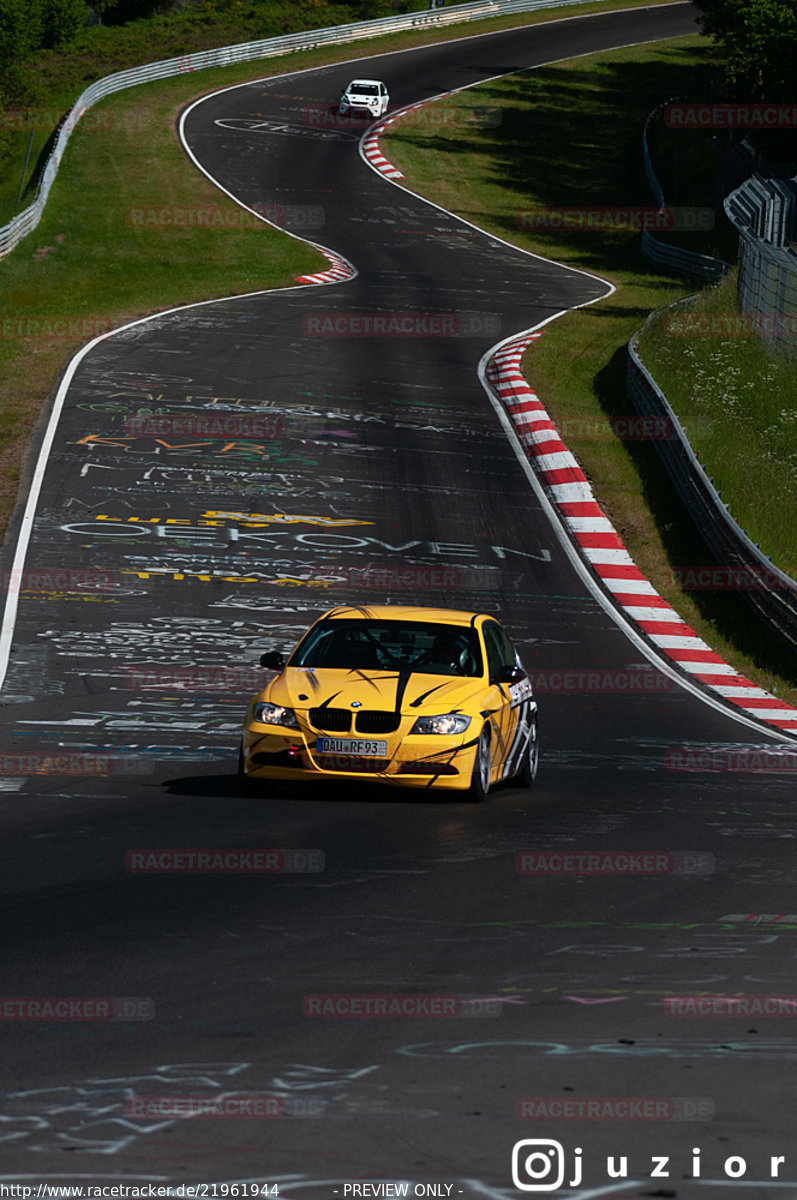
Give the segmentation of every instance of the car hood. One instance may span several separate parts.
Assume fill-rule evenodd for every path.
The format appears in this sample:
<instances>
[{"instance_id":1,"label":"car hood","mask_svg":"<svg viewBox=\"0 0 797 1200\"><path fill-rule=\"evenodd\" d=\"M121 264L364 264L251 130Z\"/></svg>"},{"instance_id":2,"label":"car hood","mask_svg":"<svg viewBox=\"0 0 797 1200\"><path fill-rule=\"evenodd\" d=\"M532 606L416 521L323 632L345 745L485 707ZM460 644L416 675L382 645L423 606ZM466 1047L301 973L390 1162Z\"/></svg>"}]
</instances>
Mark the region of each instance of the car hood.
<instances>
[{"instance_id":1,"label":"car hood","mask_svg":"<svg viewBox=\"0 0 797 1200\"><path fill-rule=\"evenodd\" d=\"M265 689L264 697L271 702L301 711L314 707L350 708L355 704L363 709L394 712L400 709L409 714L436 714L462 710L484 687L483 679L451 677L419 672L377 671L363 671L336 669L309 670L289 667Z\"/></svg>"}]
</instances>

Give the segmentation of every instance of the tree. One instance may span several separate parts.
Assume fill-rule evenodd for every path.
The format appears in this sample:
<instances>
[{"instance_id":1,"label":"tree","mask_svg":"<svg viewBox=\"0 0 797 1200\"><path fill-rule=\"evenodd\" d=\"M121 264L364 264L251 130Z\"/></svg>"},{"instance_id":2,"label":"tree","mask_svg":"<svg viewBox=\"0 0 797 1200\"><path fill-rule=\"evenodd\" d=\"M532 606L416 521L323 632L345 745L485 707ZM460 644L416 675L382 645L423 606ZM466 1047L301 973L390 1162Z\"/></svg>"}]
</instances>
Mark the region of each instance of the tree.
<instances>
[{"instance_id":1,"label":"tree","mask_svg":"<svg viewBox=\"0 0 797 1200\"><path fill-rule=\"evenodd\" d=\"M86 23L86 6L83 0L41 0L42 21L41 44L47 48L55 48L69 43Z\"/></svg>"},{"instance_id":2,"label":"tree","mask_svg":"<svg viewBox=\"0 0 797 1200\"><path fill-rule=\"evenodd\" d=\"M0 0L0 71L4 73L10 71L23 62L41 45L42 25L40 5L33 0Z\"/></svg>"},{"instance_id":3,"label":"tree","mask_svg":"<svg viewBox=\"0 0 797 1200\"><path fill-rule=\"evenodd\" d=\"M138 18L151 16L160 5L158 0L92 0L91 6L98 15L102 24L119 25Z\"/></svg>"},{"instance_id":4,"label":"tree","mask_svg":"<svg viewBox=\"0 0 797 1200\"><path fill-rule=\"evenodd\" d=\"M797 0L696 0L704 15L700 21L703 33L716 41L723 53L727 77L738 99L793 100L795 64L797 60Z\"/></svg>"},{"instance_id":5,"label":"tree","mask_svg":"<svg viewBox=\"0 0 797 1200\"><path fill-rule=\"evenodd\" d=\"M37 3L26 0L0 0L0 104L5 108L26 100L29 88L27 65L31 57L41 43L41 13Z\"/></svg>"}]
</instances>

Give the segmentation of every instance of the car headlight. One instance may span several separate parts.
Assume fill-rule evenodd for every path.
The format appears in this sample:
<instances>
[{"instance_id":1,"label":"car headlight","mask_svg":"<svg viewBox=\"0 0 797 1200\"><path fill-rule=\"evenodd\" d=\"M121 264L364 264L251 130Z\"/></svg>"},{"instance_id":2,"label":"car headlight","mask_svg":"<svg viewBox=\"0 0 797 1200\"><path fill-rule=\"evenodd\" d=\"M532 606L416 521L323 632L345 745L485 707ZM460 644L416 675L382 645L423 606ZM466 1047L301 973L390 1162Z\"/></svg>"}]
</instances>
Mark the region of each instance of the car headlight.
<instances>
[{"instance_id":1,"label":"car headlight","mask_svg":"<svg viewBox=\"0 0 797 1200\"><path fill-rule=\"evenodd\" d=\"M298 728L298 722L292 709L267 702L257 702L253 710L253 722L278 725Z\"/></svg>"},{"instance_id":2,"label":"car headlight","mask_svg":"<svg viewBox=\"0 0 797 1200\"><path fill-rule=\"evenodd\" d=\"M457 714L445 714L418 718L410 731L411 734L425 734L446 735L459 734L464 732L468 729L471 718Z\"/></svg>"}]
</instances>

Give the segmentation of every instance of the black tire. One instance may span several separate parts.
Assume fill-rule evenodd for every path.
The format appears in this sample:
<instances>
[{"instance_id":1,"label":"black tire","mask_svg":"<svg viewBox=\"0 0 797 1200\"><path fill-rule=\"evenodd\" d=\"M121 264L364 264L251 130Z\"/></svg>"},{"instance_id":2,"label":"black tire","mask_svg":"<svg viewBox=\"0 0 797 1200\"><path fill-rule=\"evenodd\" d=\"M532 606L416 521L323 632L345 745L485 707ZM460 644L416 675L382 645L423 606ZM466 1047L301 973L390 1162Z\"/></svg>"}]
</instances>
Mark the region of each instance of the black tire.
<instances>
[{"instance_id":1,"label":"black tire","mask_svg":"<svg viewBox=\"0 0 797 1200\"><path fill-rule=\"evenodd\" d=\"M538 720L535 714L532 723L531 733L525 750L521 767L516 776L516 782L523 787L531 787L535 781L538 769L539 753Z\"/></svg>"},{"instance_id":2,"label":"black tire","mask_svg":"<svg viewBox=\"0 0 797 1200\"><path fill-rule=\"evenodd\" d=\"M470 787L468 794L470 800L477 802L483 802L488 796L490 785L490 746L489 727L485 724L482 728L477 747Z\"/></svg>"}]
</instances>

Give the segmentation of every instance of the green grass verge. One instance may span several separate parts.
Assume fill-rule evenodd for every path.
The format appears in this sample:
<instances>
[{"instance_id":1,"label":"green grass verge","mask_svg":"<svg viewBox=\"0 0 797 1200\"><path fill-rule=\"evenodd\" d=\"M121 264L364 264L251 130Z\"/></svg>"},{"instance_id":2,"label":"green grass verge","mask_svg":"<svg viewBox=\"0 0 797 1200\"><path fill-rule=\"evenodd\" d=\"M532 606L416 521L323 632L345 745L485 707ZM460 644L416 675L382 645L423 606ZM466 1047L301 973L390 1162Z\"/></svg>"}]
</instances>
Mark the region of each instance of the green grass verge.
<instances>
[{"instance_id":1,"label":"green grass verge","mask_svg":"<svg viewBox=\"0 0 797 1200\"><path fill-rule=\"evenodd\" d=\"M711 561L649 443L617 440L610 419L632 413L625 386L626 343L652 310L682 297L689 288L681 281L656 271L641 255L638 235L603 231L533 232L519 228L518 214L533 207L651 204L641 159L641 129L645 117L659 101L671 96L700 94L712 65L711 49L697 36L583 58L494 81L437 103L452 112L426 125L396 123L381 145L412 188L484 229L530 251L594 272L614 283L617 291L596 306L570 313L550 325L524 356L523 372L542 399L593 484L597 496L641 570L703 638L742 672L792 703L797 703L797 669L788 665L782 643L754 620L744 600L734 593L686 593L678 583L677 568ZM479 127L458 110L474 107L499 107L504 117L497 128ZM708 176L689 193L694 202L707 203ZM695 234L693 248L706 252L705 236ZM747 461L746 474L758 477L762 474Z\"/></svg>"},{"instance_id":2,"label":"green grass verge","mask_svg":"<svg viewBox=\"0 0 797 1200\"><path fill-rule=\"evenodd\" d=\"M771 559L793 578L797 573L797 364L757 337L732 333L738 312L735 271L718 286L703 291L693 304L653 315L638 344L644 362L674 406L697 455L736 520Z\"/></svg>"}]
</instances>

